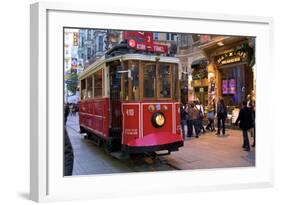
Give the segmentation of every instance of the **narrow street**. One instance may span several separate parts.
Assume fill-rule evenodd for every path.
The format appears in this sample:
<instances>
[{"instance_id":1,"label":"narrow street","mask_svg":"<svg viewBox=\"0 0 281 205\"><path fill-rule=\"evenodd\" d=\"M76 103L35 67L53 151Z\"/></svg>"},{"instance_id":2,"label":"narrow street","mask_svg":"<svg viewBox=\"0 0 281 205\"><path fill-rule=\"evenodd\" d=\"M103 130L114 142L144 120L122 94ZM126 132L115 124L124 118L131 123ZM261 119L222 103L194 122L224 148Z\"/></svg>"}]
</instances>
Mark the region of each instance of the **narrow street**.
<instances>
[{"instance_id":1,"label":"narrow street","mask_svg":"<svg viewBox=\"0 0 281 205\"><path fill-rule=\"evenodd\" d=\"M214 132L208 132L198 138L192 138L185 140L185 145L178 152L173 152L169 155L160 157L154 161L147 157L142 159L136 158L125 159L121 160L114 157L101 148L96 145L93 141L85 139L79 132L78 114L77 116L68 116L67 128L74 152L74 162L73 175L111 174L116 173L145 172L162 171L183 170L219 168L246 167L255 166L255 150L253 147L250 152L246 152L241 148L242 142L242 134L240 130L236 130L228 129L226 136L216 136ZM253 138L249 137L251 142Z\"/></svg>"},{"instance_id":2,"label":"narrow street","mask_svg":"<svg viewBox=\"0 0 281 205\"><path fill-rule=\"evenodd\" d=\"M114 157L107 153L103 148L99 147L92 141L84 138L79 132L78 116L68 116L67 129L73 147L74 155L74 160L73 175L79 175L102 174L122 173L137 172L165 171L175 170L176 169L167 164L165 159L160 158L152 162L151 158L145 158L141 159L133 158L121 160Z\"/></svg>"}]
</instances>

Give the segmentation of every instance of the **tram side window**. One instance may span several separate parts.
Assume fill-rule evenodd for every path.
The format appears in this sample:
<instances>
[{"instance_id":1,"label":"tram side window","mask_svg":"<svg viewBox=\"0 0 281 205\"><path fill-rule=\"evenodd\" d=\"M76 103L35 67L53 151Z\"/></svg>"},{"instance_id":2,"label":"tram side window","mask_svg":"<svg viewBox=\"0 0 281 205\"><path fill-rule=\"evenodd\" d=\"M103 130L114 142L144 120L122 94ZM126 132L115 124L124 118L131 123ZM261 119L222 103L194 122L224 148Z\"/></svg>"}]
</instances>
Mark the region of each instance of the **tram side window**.
<instances>
[{"instance_id":1,"label":"tram side window","mask_svg":"<svg viewBox=\"0 0 281 205\"><path fill-rule=\"evenodd\" d=\"M127 74L126 72L121 74L121 94L120 92L121 96L121 99L125 101L129 100L129 83L128 72ZM128 61L124 61L121 65L120 69L123 71L127 71L128 69Z\"/></svg>"},{"instance_id":2,"label":"tram side window","mask_svg":"<svg viewBox=\"0 0 281 205\"><path fill-rule=\"evenodd\" d=\"M132 62L130 67L131 71L132 87L132 100L139 100L139 66L138 62Z\"/></svg>"},{"instance_id":3,"label":"tram side window","mask_svg":"<svg viewBox=\"0 0 281 205\"><path fill-rule=\"evenodd\" d=\"M143 97L146 98L154 98L156 95L156 65L154 64L149 64L145 66L143 70Z\"/></svg>"},{"instance_id":4,"label":"tram side window","mask_svg":"<svg viewBox=\"0 0 281 205\"><path fill-rule=\"evenodd\" d=\"M171 98L171 79L172 75L171 72L170 65L164 64L160 64L159 67L159 87L160 97L163 98Z\"/></svg>"},{"instance_id":5,"label":"tram side window","mask_svg":"<svg viewBox=\"0 0 281 205\"><path fill-rule=\"evenodd\" d=\"M177 65L173 65L172 69L173 77L174 81L173 79L174 84L173 88L174 98L177 100L179 100L179 76L178 67Z\"/></svg>"},{"instance_id":6,"label":"tram side window","mask_svg":"<svg viewBox=\"0 0 281 205\"><path fill-rule=\"evenodd\" d=\"M94 73L94 96L97 97L101 97L103 93L103 69L100 69L100 70Z\"/></svg>"},{"instance_id":7,"label":"tram side window","mask_svg":"<svg viewBox=\"0 0 281 205\"><path fill-rule=\"evenodd\" d=\"M86 97L86 80L84 79L82 80L81 81L81 100L85 99Z\"/></svg>"},{"instance_id":8,"label":"tram side window","mask_svg":"<svg viewBox=\"0 0 281 205\"><path fill-rule=\"evenodd\" d=\"M93 94L92 96L93 89L92 88L92 76L88 76L90 77L87 77L86 81L87 85L87 97L85 98L92 98Z\"/></svg>"}]
</instances>

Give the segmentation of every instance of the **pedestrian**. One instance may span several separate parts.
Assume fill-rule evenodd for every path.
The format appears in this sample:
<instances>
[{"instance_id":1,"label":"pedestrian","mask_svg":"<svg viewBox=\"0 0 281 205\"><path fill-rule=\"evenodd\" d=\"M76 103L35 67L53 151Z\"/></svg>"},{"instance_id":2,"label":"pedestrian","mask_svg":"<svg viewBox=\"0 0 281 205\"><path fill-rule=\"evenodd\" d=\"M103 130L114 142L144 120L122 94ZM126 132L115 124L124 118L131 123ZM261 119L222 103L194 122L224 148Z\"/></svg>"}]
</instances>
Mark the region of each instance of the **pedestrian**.
<instances>
[{"instance_id":1,"label":"pedestrian","mask_svg":"<svg viewBox=\"0 0 281 205\"><path fill-rule=\"evenodd\" d=\"M194 127L195 137L198 138L199 136L199 128L198 124L199 118L199 110L195 107L194 103L191 103L190 108L188 111L189 115L190 115L191 125L191 130L193 133L192 129L193 130Z\"/></svg>"},{"instance_id":2,"label":"pedestrian","mask_svg":"<svg viewBox=\"0 0 281 205\"><path fill-rule=\"evenodd\" d=\"M216 110L217 116L217 126L218 126L217 130L216 135L220 135L221 126L222 124L222 134L225 135L225 121L227 117L227 110L222 97L220 97L220 98L217 105L217 112Z\"/></svg>"},{"instance_id":3,"label":"pedestrian","mask_svg":"<svg viewBox=\"0 0 281 205\"><path fill-rule=\"evenodd\" d=\"M256 137L255 122L255 105L253 101L251 104L250 102L250 107L252 114L252 122L253 128L252 126L251 132L253 139L253 144L250 146L255 147L256 141Z\"/></svg>"},{"instance_id":4,"label":"pedestrian","mask_svg":"<svg viewBox=\"0 0 281 205\"><path fill-rule=\"evenodd\" d=\"M252 111L248 106L247 108L247 102L245 101L243 101L243 107L240 109L238 117L235 123L235 125L237 125L239 121L239 127L241 128L243 136L243 142L242 149L243 147L245 151L250 151L250 146L248 136L248 130L252 128L253 124Z\"/></svg>"},{"instance_id":5,"label":"pedestrian","mask_svg":"<svg viewBox=\"0 0 281 205\"><path fill-rule=\"evenodd\" d=\"M251 94L248 94L247 97L247 107L250 107L250 104L252 104L252 98Z\"/></svg>"},{"instance_id":6,"label":"pedestrian","mask_svg":"<svg viewBox=\"0 0 281 205\"><path fill-rule=\"evenodd\" d=\"M67 119L70 111L69 110L69 104L68 101L65 105L64 103L64 125L66 125Z\"/></svg>"},{"instance_id":7,"label":"pedestrian","mask_svg":"<svg viewBox=\"0 0 281 205\"><path fill-rule=\"evenodd\" d=\"M190 115L190 112L189 112L191 108L191 104L189 103L188 103L185 109L186 115L187 132L187 137L192 137L193 133L192 128L192 125L193 127Z\"/></svg>"},{"instance_id":8,"label":"pedestrian","mask_svg":"<svg viewBox=\"0 0 281 205\"><path fill-rule=\"evenodd\" d=\"M201 103L199 102L201 101L196 101L196 106L195 106L198 110L199 111L198 126L199 130L199 134L201 134L201 129L203 132L204 133L205 133L205 129L203 125L204 115L204 109Z\"/></svg>"},{"instance_id":9,"label":"pedestrian","mask_svg":"<svg viewBox=\"0 0 281 205\"><path fill-rule=\"evenodd\" d=\"M212 103L213 102L209 103L208 108L207 119L208 117L208 125L206 126L206 130L212 131L211 132L215 130L214 123L214 118L215 114L214 107Z\"/></svg>"},{"instance_id":10,"label":"pedestrian","mask_svg":"<svg viewBox=\"0 0 281 205\"><path fill-rule=\"evenodd\" d=\"M71 176L73 171L74 156L73 151L72 145L68 135L65 125L64 128L64 176Z\"/></svg>"},{"instance_id":11,"label":"pedestrian","mask_svg":"<svg viewBox=\"0 0 281 205\"><path fill-rule=\"evenodd\" d=\"M182 133L181 131L183 139L185 139L185 131L186 117L185 106L182 104L181 103L180 110L181 124L181 129Z\"/></svg>"}]
</instances>

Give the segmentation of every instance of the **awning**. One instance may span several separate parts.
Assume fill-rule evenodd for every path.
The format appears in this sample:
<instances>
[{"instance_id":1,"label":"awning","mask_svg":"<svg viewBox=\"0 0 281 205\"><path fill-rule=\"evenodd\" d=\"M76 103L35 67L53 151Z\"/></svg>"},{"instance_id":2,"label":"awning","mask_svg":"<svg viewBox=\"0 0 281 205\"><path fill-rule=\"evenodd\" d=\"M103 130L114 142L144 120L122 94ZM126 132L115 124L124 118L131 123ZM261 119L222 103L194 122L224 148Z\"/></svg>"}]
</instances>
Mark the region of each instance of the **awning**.
<instances>
[{"instance_id":1,"label":"awning","mask_svg":"<svg viewBox=\"0 0 281 205\"><path fill-rule=\"evenodd\" d=\"M191 67L192 68L200 68L198 67L202 68L206 67L208 64L208 60L205 58L200 58L202 59L198 59L192 62Z\"/></svg>"}]
</instances>

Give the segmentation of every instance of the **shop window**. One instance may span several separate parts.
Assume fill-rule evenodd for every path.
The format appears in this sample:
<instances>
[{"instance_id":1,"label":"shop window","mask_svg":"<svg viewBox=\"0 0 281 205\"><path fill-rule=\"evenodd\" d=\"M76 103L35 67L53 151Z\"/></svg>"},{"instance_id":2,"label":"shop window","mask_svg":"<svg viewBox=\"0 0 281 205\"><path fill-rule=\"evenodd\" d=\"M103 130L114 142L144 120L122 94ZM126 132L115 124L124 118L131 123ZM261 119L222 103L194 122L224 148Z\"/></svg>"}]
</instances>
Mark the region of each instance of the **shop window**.
<instances>
[{"instance_id":1,"label":"shop window","mask_svg":"<svg viewBox=\"0 0 281 205\"><path fill-rule=\"evenodd\" d=\"M94 73L94 96L97 97L101 97L103 94L103 69L100 69L100 70Z\"/></svg>"}]
</instances>

